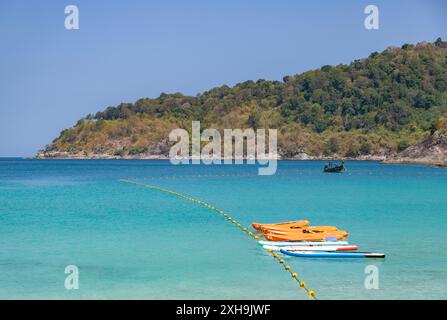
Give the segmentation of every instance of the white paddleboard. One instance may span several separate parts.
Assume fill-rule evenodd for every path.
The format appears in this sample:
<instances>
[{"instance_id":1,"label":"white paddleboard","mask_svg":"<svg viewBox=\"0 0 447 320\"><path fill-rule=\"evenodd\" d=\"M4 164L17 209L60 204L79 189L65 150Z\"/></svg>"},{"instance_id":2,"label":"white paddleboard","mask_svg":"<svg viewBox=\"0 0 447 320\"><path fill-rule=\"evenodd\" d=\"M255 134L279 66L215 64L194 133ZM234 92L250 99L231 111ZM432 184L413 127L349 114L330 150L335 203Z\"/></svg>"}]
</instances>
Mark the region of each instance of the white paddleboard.
<instances>
[{"instance_id":1,"label":"white paddleboard","mask_svg":"<svg viewBox=\"0 0 447 320\"><path fill-rule=\"evenodd\" d=\"M353 245L345 246L328 245L326 246L276 246L264 245L263 248L267 250L272 250L277 251L284 250L292 252L297 251L353 251L358 249L358 247Z\"/></svg>"},{"instance_id":2,"label":"white paddleboard","mask_svg":"<svg viewBox=\"0 0 447 320\"><path fill-rule=\"evenodd\" d=\"M260 240L262 241L258 241L258 244L262 246L267 245L278 247L287 246L323 246L330 245L343 246L348 245L350 244L346 241L333 241L335 242L328 241L320 242L290 241L277 241L279 242L274 241L270 241Z\"/></svg>"},{"instance_id":3,"label":"white paddleboard","mask_svg":"<svg viewBox=\"0 0 447 320\"><path fill-rule=\"evenodd\" d=\"M280 252L291 256L309 258L385 258L385 254L381 253L361 252L324 252L318 251L320 252L314 251L289 251L281 249Z\"/></svg>"}]
</instances>

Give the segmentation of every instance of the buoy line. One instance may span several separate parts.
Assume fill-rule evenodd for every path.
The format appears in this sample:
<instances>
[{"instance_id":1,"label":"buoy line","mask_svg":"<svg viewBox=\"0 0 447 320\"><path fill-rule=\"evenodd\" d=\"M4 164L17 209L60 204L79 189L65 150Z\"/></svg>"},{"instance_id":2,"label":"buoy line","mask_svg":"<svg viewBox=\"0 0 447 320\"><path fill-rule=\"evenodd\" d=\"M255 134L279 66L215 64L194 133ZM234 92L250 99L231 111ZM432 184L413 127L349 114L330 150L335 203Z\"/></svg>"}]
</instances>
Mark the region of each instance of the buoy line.
<instances>
[{"instance_id":1,"label":"buoy line","mask_svg":"<svg viewBox=\"0 0 447 320\"><path fill-rule=\"evenodd\" d=\"M211 178L232 177L256 177L259 175L255 174L202 174L198 175L194 175L174 176L164 176L147 178L143 178L143 180L149 181L158 180L173 180L184 179Z\"/></svg>"},{"instance_id":2,"label":"buoy line","mask_svg":"<svg viewBox=\"0 0 447 320\"><path fill-rule=\"evenodd\" d=\"M247 228L243 226L227 213L203 201L175 192L171 190L162 188L157 186L149 185L135 181L131 180L123 179L118 180L123 183L126 183L135 185L150 189L164 192L206 207L220 215L227 221L231 223L255 241L259 240L259 236L256 235ZM277 262L285 268L283 269L291 275L292 279L296 281L300 287L304 289L310 298L314 300L317 300L315 291L309 289L304 281L301 281L298 274L292 271L291 266L285 264L285 260L279 258L279 255L272 250L270 248L268 251Z\"/></svg>"}]
</instances>

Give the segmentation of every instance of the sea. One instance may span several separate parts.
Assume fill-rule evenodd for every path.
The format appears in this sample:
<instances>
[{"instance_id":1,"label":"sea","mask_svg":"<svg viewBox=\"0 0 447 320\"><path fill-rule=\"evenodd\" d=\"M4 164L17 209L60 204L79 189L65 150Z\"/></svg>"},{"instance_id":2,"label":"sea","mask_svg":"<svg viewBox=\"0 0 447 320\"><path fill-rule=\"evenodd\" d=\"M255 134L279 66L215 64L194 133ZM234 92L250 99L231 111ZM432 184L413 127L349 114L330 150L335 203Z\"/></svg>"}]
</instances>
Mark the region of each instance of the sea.
<instances>
[{"instance_id":1,"label":"sea","mask_svg":"<svg viewBox=\"0 0 447 320\"><path fill-rule=\"evenodd\" d=\"M447 299L447 169L412 165L387 165L372 161L349 161L345 163L347 170L339 174L323 174L324 161L279 161L276 175L260 176L256 165L173 165L169 161L143 160L46 160L11 158L0 158L0 299L309 299L308 295L279 263L252 238L235 225L208 208L156 189L125 183L120 179L129 179L145 185L163 188L206 202L224 212L248 229L254 221L263 223L307 219L314 225L332 225L349 232L348 242L359 246L359 251L386 253L386 259L316 259L285 256L280 257L316 295L317 299Z\"/></svg>"}]
</instances>

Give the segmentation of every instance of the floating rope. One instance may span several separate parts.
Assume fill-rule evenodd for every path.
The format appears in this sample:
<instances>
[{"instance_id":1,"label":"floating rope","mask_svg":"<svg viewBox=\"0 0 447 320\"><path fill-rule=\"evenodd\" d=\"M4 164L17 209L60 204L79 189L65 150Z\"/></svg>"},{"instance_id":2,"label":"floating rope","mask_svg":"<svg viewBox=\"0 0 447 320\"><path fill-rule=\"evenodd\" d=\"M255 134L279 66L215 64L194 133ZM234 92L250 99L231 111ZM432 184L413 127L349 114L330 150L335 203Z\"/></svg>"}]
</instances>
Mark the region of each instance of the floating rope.
<instances>
[{"instance_id":1,"label":"floating rope","mask_svg":"<svg viewBox=\"0 0 447 320\"><path fill-rule=\"evenodd\" d=\"M200 175L193 175L173 176L162 176L158 177L144 178L143 180L149 181L158 180L169 180L188 179L207 178L211 178L232 177L256 177L259 175L255 174L202 174Z\"/></svg>"},{"instance_id":2,"label":"floating rope","mask_svg":"<svg viewBox=\"0 0 447 320\"><path fill-rule=\"evenodd\" d=\"M178 197L192 202L203 206L209 209L223 217L227 221L231 223L236 227L240 229L243 233L247 235L251 238L256 241L259 239L259 236L250 231L247 227L244 227L239 223L232 217L227 213L207 203L197 199L166 189L156 186L144 184L133 180L121 179L120 182L131 184L139 186L150 189L161 191ZM304 289L310 298L316 300L316 295L315 291L309 289L304 281L301 281L297 273L293 272L290 265L286 265L284 259L279 259L279 255L271 249L267 250L277 262L283 266L285 271L286 271L291 275L292 279L298 283L300 287Z\"/></svg>"}]
</instances>

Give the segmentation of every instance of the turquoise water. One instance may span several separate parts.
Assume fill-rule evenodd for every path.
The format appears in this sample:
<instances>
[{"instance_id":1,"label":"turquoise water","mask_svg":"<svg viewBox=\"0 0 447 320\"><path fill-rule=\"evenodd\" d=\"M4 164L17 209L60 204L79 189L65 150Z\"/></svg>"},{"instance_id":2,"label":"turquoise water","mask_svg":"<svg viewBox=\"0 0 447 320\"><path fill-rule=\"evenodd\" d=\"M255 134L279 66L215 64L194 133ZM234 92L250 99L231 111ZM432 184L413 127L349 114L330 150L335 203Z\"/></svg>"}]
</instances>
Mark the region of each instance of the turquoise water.
<instances>
[{"instance_id":1,"label":"turquoise water","mask_svg":"<svg viewBox=\"0 0 447 320\"><path fill-rule=\"evenodd\" d=\"M0 159L0 298L34 299L38 298L185 299L308 299L304 292L277 263L254 242L232 225L203 207L158 191L120 183L117 179L128 178L163 187L201 199L231 213L241 224L248 225L254 220L264 222L285 220L308 219L315 225L335 225L350 232L349 241L366 251L386 252L386 260L316 260L285 257L287 261L320 299L447 299L447 233L447 170L417 166L383 165L376 162L347 162L348 171L342 174L325 174L321 172L323 162L297 162L281 161L276 176L258 176L256 166L173 166L167 161L94 161ZM80 267L79 290L66 290L64 267L72 264ZM379 267L379 290L366 290L364 269L369 263Z\"/></svg>"}]
</instances>

